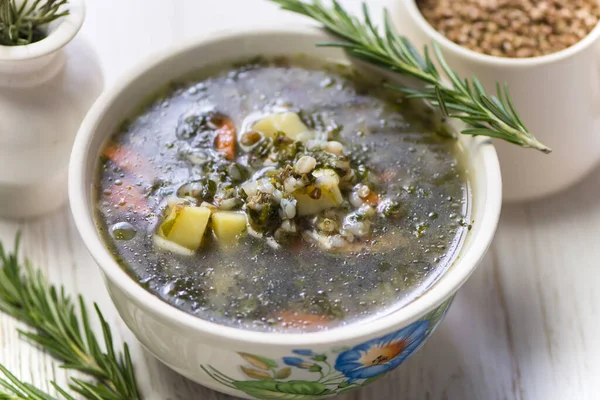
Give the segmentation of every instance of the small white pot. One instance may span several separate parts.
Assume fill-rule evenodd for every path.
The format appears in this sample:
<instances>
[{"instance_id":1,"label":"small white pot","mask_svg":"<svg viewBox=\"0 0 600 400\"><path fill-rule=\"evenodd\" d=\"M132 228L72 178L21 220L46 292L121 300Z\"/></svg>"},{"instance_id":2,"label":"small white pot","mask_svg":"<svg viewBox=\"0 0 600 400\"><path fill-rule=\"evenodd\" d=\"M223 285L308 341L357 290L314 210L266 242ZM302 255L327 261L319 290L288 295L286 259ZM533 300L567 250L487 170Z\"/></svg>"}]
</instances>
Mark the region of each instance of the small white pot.
<instances>
[{"instance_id":1,"label":"small white pot","mask_svg":"<svg viewBox=\"0 0 600 400\"><path fill-rule=\"evenodd\" d=\"M496 145L502 169L504 196L504 201L523 201L537 199L560 191L580 180L595 167L600 158L600 58L598 51L600 36L600 24L585 38L574 46L550 55L531 58L502 58L477 53L450 41L431 26L422 15L414 0L397 0L393 15L397 30L408 38L420 49L434 42L438 43L449 65L464 78L478 77L487 91L492 94L496 92L496 82L509 84L511 97L524 123L538 139L554 150L550 155L498 141Z\"/></svg>"},{"instance_id":2,"label":"small white pot","mask_svg":"<svg viewBox=\"0 0 600 400\"><path fill-rule=\"evenodd\" d=\"M103 89L103 78L98 59L92 49L83 41L74 39L84 20L85 8L83 0L69 0L70 15L58 20L48 28L48 37L38 42L24 46L0 46L0 217L17 218L38 216L54 210L63 205L67 197L67 177L68 161L74 137L86 112Z\"/></svg>"},{"instance_id":3,"label":"small white pot","mask_svg":"<svg viewBox=\"0 0 600 400\"><path fill-rule=\"evenodd\" d=\"M455 263L438 282L412 303L393 313L371 321L319 332L305 333L277 333L250 331L219 325L193 316L173 307L148 292L120 267L103 242L95 223L95 197L92 190L97 178L99 164L98 159L104 143L147 96L170 81L175 80L207 65L259 55L276 55L302 53L326 59L348 61L346 54L338 49L315 47L315 43L333 40L319 29L289 26L282 29L248 30L213 35L181 45L142 63L115 86L103 94L83 122L74 146L69 173L69 188L72 211L79 231L86 245L101 268L111 297L125 322L144 346L161 361L185 376L213 389L245 398L306 400L326 397L369 384L407 359L428 339L443 318L453 296L476 268L491 242L499 218L501 203L501 183L499 166L495 151L489 140L464 136L460 139L467 155L467 166L471 177L473 226Z\"/></svg>"}]
</instances>

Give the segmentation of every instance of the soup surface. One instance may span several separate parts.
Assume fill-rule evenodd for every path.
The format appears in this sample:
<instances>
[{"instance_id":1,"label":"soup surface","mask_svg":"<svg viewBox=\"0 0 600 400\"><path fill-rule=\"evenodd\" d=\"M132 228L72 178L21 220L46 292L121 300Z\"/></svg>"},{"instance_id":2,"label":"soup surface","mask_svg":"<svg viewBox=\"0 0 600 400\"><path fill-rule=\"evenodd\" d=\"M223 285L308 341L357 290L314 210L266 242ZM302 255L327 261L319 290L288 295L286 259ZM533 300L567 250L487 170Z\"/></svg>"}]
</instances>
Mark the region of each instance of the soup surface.
<instances>
[{"instance_id":1,"label":"soup surface","mask_svg":"<svg viewBox=\"0 0 600 400\"><path fill-rule=\"evenodd\" d=\"M154 295L190 314L225 325L255 330L298 331L318 330L375 318L405 305L429 287L453 261L468 229L468 183L461 165L457 141L438 133L431 113L375 86L347 67L301 58L256 59L247 63L208 69L198 78L172 84L121 126L103 150L97 184L98 226L115 257L128 272Z\"/></svg>"}]
</instances>

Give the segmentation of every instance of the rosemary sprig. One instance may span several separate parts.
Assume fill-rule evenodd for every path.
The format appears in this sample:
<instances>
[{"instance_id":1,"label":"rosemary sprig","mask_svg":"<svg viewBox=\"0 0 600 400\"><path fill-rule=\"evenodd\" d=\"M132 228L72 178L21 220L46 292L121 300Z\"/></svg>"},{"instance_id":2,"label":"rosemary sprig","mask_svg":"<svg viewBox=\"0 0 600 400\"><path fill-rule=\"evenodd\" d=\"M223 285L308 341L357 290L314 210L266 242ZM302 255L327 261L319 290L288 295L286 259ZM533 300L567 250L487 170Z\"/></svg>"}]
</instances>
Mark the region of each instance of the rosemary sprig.
<instances>
[{"instance_id":1,"label":"rosemary sprig","mask_svg":"<svg viewBox=\"0 0 600 400\"><path fill-rule=\"evenodd\" d=\"M269 0L279 5L283 9L309 17L323 25L327 30L345 41L339 42L317 44L321 46L339 47L347 50L351 55L380 67L413 77L425 83L423 89L413 89L391 85L386 85L392 89L405 93L410 98L420 98L428 100L432 105L440 109L444 115L467 122L472 127L461 132L464 134L497 138L524 147L533 148L549 154L552 150L538 141L527 129L519 117L512 103L507 87L497 84L497 96L488 95L477 78L462 79L446 63L437 44L433 43L433 52L442 70L450 81L451 86L445 86L443 75L435 65L426 45L422 56L408 39L397 34L392 24L388 11L384 11L383 35L372 21L367 6L363 2L363 21L350 15L336 0L332 0L332 7L326 7L321 0Z\"/></svg>"},{"instance_id":2,"label":"rosemary sprig","mask_svg":"<svg viewBox=\"0 0 600 400\"><path fill-rule=\"evenodd\" d=\"M68 4L68 0L23 0L21 4L17 4L17 0L0 0L0 45L10 46L25 45L41 40L46 36L43 30L44 26L56 20L69 14L69 11L63 8Z\"/></svg>"},{"instance_id":3,"label":"rosemary sprig","mask_svg":"<svg viewBox=\"0 0 600 400\"><path fill-rule=\"evenodd\" d=\"M0 241L0 310L29 325L35 332L19 331L22 335L41 347L62 362L62 368L79 371L92 377L96 381L87 381L73 378L69 388L90 400L133 400L140 399L128 346L125 343L123 353L117 353L114 348L111 330L98 307L94 305L102 330L104 343L102 347L99 340L91 329L88 313L81 295L78 300L80 312L76 312L74 303L65 292L63 286L59 289L47 283L39 271L34 271L28 260L22 265L18 258L19 237L17 237L15 250L8 255ZM15 381L11 380L20 390L25 390L23 386L18 386ZM56 388L62 395L66 394L62 389ZM31 391L35 388L27 386Z\"/></svg>"}]
</instances>

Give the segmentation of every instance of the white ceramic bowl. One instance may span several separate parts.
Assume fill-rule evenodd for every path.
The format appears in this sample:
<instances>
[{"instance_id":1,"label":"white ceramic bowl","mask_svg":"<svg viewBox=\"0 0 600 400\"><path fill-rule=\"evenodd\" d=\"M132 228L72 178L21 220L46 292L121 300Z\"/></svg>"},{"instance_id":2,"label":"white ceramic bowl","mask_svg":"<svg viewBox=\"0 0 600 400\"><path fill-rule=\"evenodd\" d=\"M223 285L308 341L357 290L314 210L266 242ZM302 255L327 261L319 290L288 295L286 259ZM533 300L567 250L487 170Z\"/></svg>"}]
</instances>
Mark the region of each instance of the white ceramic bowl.
<instances>
[{"instance_id":1,"label":"white ceramic bowl","mask_svg":"<svg viewBox=\"0 0 600 400\"><path fill-rule=\"evenodd\" d=\"M492 240L499 216L501 204L501 177L495 150L488 140L463 136L460 140L468 155L473 191L472 213L474 224L456 262L442 278L418 299L394 313L369 322L315 333L272 333L242 330L205 321L187 314L165 303L145 290L118 265L104 245L94 223L94 199L92 188L97 172L99 155L103 143L146 96L164 84L208 64L258 55L274 55L304 53L327 59L348 60L342 50L315 47L314 43L329 39L321 30L287 27L282 29L256 30L219 34L193 41L161 54L142 64L101 97L89 113L80 130L73 151L70 168L70 200L76 224L89 250L102 269L109 292L121 316L143 345L160 360L184 376L216 390L247 398L276 398L299 399L331 395L367 384L400 364L426 340L442 319L454 294L474 271ZM332 383L326 384L319 371L328 376ZM276 379L261 379L270 376Z\"/></svg>"}]
</instances>

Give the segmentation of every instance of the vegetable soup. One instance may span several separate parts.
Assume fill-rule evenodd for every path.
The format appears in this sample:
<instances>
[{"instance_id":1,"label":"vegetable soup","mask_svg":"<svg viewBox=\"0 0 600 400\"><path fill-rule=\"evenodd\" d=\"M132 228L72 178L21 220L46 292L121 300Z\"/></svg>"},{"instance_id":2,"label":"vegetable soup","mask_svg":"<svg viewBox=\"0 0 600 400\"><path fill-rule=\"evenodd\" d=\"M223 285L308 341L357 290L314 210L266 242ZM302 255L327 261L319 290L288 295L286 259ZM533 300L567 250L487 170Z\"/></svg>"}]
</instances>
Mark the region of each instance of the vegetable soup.
<instances>
[{"instance_id":1,"label":"vegetable soup","mask_svg":"<svg viewBox=\"0 0 600 400\"><path fill-rule=\"evenodd\" d=\"M146 104L113 135L102 152L96 189L98 227L118 262L150 292L172 305L199 318L238 328L272 331L316 331L372 319L402 307L429 288L453 262L469 228L469 189L458 142L446 133L438 117L420 103L406 101L348 67L299 56L255 60L211 68L196 77L171 84Z\"/></svg>"}]
</instances>

